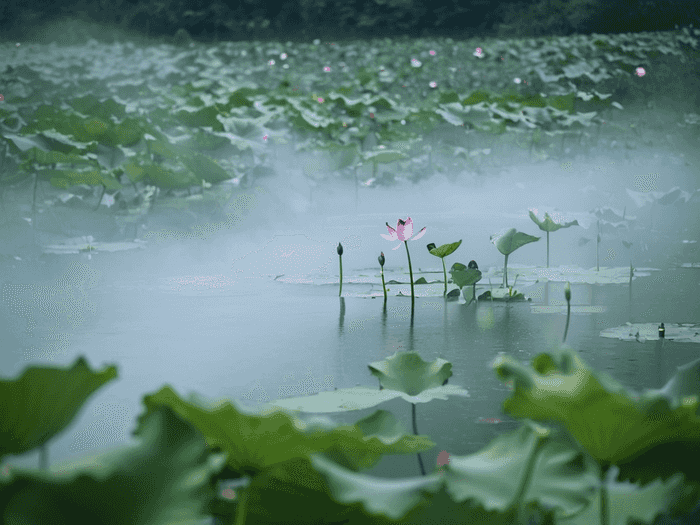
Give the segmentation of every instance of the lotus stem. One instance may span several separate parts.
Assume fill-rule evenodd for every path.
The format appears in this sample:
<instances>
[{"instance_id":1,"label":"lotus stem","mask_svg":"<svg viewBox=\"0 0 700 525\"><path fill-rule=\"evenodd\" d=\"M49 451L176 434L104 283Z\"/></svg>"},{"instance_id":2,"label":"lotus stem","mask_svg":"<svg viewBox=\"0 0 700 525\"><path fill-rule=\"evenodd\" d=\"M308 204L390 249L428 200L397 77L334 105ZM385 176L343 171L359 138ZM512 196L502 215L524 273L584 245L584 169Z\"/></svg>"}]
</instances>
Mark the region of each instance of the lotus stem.
<instances>
[{"instance_id":1,"label":"lotus stem","mask_svg":"<svg viewBox=\"0 0 700 525\"><path fill-rule=\"evenodd\" d=\"M236 510L235 525L244 525L246 521L247 510L248 496L248 489L244 489L239 492L240 496L238 499L238 504Z\"/></svg>"},{"instance_id":2,"label":"lotus stem","mask_svg":"<svg viewBox=\"0 0 700 525\"><path fill-rule=\"evenodd\" d=\"M549 231L547 231L547 268L549 268Z\"/></svg>"},{"instance_id":3,"label":"lotus stem","mask_svg":"<svg viewBox=\"0 0 700 525\"><path fill-rule=\"evenodd\" d=\"M407 241L404 241L407 253L409 268L410 279L411 289L412 307L414 306L415 300L414 285L413 281L412 268L409 250L408 248Z\"/></svg>"},{"instance_id":4,"label":"lotus stem","mask_svg":"<svg viewBox=\"0 0 700 525\"><path fill-rule=\"evenodd\" d=\"M383 271L383 267L385 262L385 258L383 252L381 252L379 257L378 258L379 263L380 263L381 270L382 286L383 284L384 300L386 304L387 298L387 292L385 284L385 280Z\"/></svg>"},{"instance_id":5,"label":"lotus stem","mask_svg":"<svg viewBox=\"0 0 700 525\"><path fill-rule=\"evenodd\" d=\"M504 287L506 288L508 287L507 280L507 267L508 255L505 255L504 270Z\"/></svg>"},{"instance_id":6,"label":"lotus stem","mask_svg":"<svg viewBox=\"0 0 700 525\"><path fill-rule=\"evenodd\" d=\"M418 436L417 426L416 421L416 407L415 403L412 403L412 423L414 435ZM421 455L418 452L417 454L419 466L421 473L424 477L426 474Z\"/></svg>"},{"instance_id":7,"label":"lotus stem","mask_svg":"<svg viewBox=\"0 0 700 525\"><path fill-rule=\"evenodd\" d=\"M567 302L567 317L563 339L562 343L565 343L567 337L570 320L570 307L571 293L570 282L567 281L567 284L565 288L565 298Z\"/></svg>"},{"instance_id":8,"label":"lotus stem","mask_svg":"<svg viewBox=\"0 0 700 525\"><path fill-rule=\"evenodd\" d=\"M446 269L444 261L444 256L442 259L441 257L443 267L444 279L444 294L442 295L446 296L447 290L447 284Z\"/></svg>"},{"instance_id":9,"label":"lotus stem","mask_svg":"<svg viewBox=\"0 0 700 525\"><path fill-rule=\"evenodd\" d=\"M383 267L381 270L382 283L383 287L384 297L385 303L387 299L387 293L385 284L385 280L383 271Z\"/></svg>"}]
</instances>

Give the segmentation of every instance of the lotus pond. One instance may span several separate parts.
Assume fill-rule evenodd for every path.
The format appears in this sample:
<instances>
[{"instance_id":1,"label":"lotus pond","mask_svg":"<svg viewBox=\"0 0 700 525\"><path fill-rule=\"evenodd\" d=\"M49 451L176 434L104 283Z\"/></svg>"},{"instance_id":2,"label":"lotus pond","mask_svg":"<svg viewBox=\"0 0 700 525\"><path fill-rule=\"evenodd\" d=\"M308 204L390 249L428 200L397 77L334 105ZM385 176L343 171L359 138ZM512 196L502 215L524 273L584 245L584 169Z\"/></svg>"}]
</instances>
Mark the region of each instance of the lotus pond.
<instances>
[{"instance_id":1,"label":"lotus pond","mask_svg":"<svg viewBox=\"0 0 700 525\"><path fill-rule=\"evenodd\" d=\"M595 133L581 132L577 139L595 144L593 159L571 153L558 140L536 149L535 133L518 146L530 151L527 162L504 155L513 145L481 128L483 145L463 147L464 165L439 164L456 148L437 133L401 140L412 145L413 159L370 142L384 138L373 119L394 106L378 97L353 102L345 92L327 94L346 114L316 115L317 107L297 100L285 84L264 96L244 86L222 106L198 84L154 89L147 101L160 109L139 114L139 126L114 123L125 115L119 102L98 103L92 94L73 101L73 109L47 109L25 81L48 73L17 64L8 70L19 87L4 124L3 232L1 285L0 362L3 378L19 378L27 367L49 364L69 368L81 355L93 368L116 364L119 378L92 395L70 428L24 454L3 454L3 477L16 468L48 467L56 475L66 464L135 442L152 431L159 416L171 429L185 423L154 408L158 403L182 408L175 396L230 400L255 412L281 406L330 416L337 424L373 421L407 446L402 452L378 452L362 474L384 478L428 478L438 466L459 469L461 458L493 445L541 431L504 412L504 402L513 396L513 363L529 366L538 355L557 349L565 339L591 369L608 373L634 394L664 386L678 369L700 357L697 209L700 199L689 150L668 151L676 141L655 142L653 133L624 122L626 144L648 144L636 153L599 148ZM345 118L355 118L363 143L354 138L333 162L312 152L297 167L294 147L284 152L287 132L278 127L260 128L283 114L274 107L283 90L290 123L322 138L303 145L327 152ZM427 123L425 106L456 128L472 113L500 114L499 130L523 119L490 103L484 92L460 100L445 92L439 100L415 98ZM432 366L430 381L439 380L432 397L403 396L388 363L416 353ZM282 449L272 443L267 450L252 450L231 458L226 468L252 477L267 470L267 458ZM215 52L183 49L175 58L210 75ZM563 496L570 523L588 523L581 495ZM560 100L531 117L541 125L574 110ZM686 115L683 126L670 128L687 141L696 140L695 119ZM362 406L357 389L329 410L331 392L343 396L358 386L374 401ZM605 81L580 64L561 77ZM220 164L193 150L207 146L236 160ZM480 160L499 140L500 166L485 167ZM394 133L415 112L393 108ZM141 88L109 78L110 89L123 95ZM292 512L299 502L291 499L258 507ZM274 60L269 59L249 77L263 84ZM404 493L386 508L405 511L412 499ZM681 388L684 402L698 386L691 377ZM268 519L251 505L250 523L269 523ZM573 121L590 123L593 116L580 107ZM250 495L279 498L281 491L256 490ZM161 129L184 131L188 146ZM507 523L511 516L499 509L492 523ZM207 435L208 444L226 448L215 432ZM183 74L165 65L160 80ZM222 153L222 137L238 150ZM539 72L544 85L561 80ZM74 171L71 162L88 164L88 171ZM267 180L272 164L282 175ZM465 176L430 176L452 170ZM373 76L366 89L382 89ZM421 67L416 58L402 74ZM259 145L258 130L272 139ZM161 64L173 49L160 49ZM610 39L593 42L590 53ZM594 487L589 475L579 486ZM322 461L313 468L332 472ZM578 97L590 103L593 91ZM339 178L323 182L325 172ZM105 52L96 43L89 52ZM23 117L34 123L24 130ZM609 97L597 93L596 104ZM571 305L565 300L570 282Z\"/></svg>"}]
</instances>

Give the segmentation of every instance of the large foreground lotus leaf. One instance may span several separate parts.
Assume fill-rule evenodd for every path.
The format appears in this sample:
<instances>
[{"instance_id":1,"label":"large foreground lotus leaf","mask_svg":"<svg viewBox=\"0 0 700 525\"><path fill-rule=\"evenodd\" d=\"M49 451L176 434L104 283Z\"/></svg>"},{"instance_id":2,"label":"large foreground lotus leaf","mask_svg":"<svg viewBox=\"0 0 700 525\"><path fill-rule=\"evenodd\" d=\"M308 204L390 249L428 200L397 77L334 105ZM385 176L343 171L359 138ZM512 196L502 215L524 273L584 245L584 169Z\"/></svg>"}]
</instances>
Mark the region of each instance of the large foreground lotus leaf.
<instances>
[{"instance_id":1,"label":"large foreground lotus leaf","mask_svg":"<svg viewBox=\"0 0 700 525\"><path fill-rule=\"evenodd\" d=\"M571 222L559 221L555 222L548 213L545 213L545 217L543 221L539 219L532 210L529 210L529 215L531 219L535 222L542 231L551 232L557 231L559 229L563 228L567 228L579 224L577 220L569 221Z\"/></svg>"},{"instance_id":2,"label":"large foreground lotus leaf","mask_svg":"<svg viewBox=\"0 0 700 525\"><path fill-rule=\"evenodd\" d=\"M141 443L75 461L53 466L48 472L13 469L7 482L1 483L0 506L3 510L3 523L26 523L62 525L81 523L125 525L195 525L201 524L206 505L216 496L211 479L221 471L225 463L225 454L212 454L207 449L202 435L167 407L160 407L144 418L141 427Z\"/></svg>"},{"instance_id":3,"label":"large foreground lotus leaf","mask_svg":"<svg viewBox=\"0 0 700 525\"><path fill-rule=\"evenodd\" d=\"M440 473L410 478L386 480L345 470L324 457L315 455L311 457L312 464L326 480L334 499L347 505L359 504L366 517L357 523L373 523L368 517L384 517L407 524L444 523L465 524L475 523L502 524L530 521L516 519L536 507L547 512L550 518L572 516L584 509L595 496L599 483L600 471L599 466L565 435L527 421L518 430L497 437L480 452L466 456L449 455L449 462Z\"/></svg>"},{"instance_id":4,"label":"large foreground lotus leaf","mask_svg":"<svg viewBox=\"0 0 700 525\"><path fill-rule=\"evenodd\" d=\"M531 367L526 367L508 356L498 356L492 365L502 381L514 381L516 391L504 403L504 411L513 416L561 423L595 459L605 465L614 464L621 465L644 456L647 461L666 465L664 472L681 471L692 481L700 481L700 473L688 465L688 454L700 445L700 419L697 415L699 392L648 392L641 397L629 392L619 383L607 374L591 370L574 350L564 347L557 350L537 355L533 360ZM640 465L639 469L623 469L623 475L649 482L659 476L659 471Z\"/></svg>"},{"instance_id":5,"label":"large foreground lotus leaf","mask_svg":"<svg viewBox=\"0 0 700 525\"><path fill-rule=\"evenodd\" d=\"M522 232L518 232L515 228L510 228L512 229L505 230L490 237L491 242L495 244L498 250L504 255L508 255L524 245L533 242L537 241L541 238L539 237L532 236Z\"/></svg>"},{"instance_id":6,"label":"large foreground lotus leaf","mask_svg":"<svg viewBox=\"0 0 700 525\"><path fill-rule=\"evenodd\" d=\"M683 520L675 521L676 517L686 513L693 508L698 496L698 490L685 486L683 475L677 472L664 481L658 477L653 482L645 484L615 481L621 469L613 465L605 476L606 502L601 501L601 490L597 491L594 498L582 512L573 517L557 520L557 525L588 525L593 524L664 523L656 518L668 511L674 523L691 523ZM601 508L606 508L608 512L607 519L601 518Z\"/></svg>"},{"instance_id":7,"label":"large foreground lotus leaf","mask_svg":"<svg viewBox=\"0 0 700 525\"><path fill-rule=\"evenodd\" d=\"M223 401L213 406L205 406L193 399L189 402L182 399L169 387L165 386L155 394L144 396L144 403L147 408L146 414L160 406L168 406L198 429L204 436L209 446L230 453L227 462L227 468L237 475L254 475L296 458L306 458L308 454L315 452L329 453L334 450L353 450L353 462L348 467L355 469L371 467L384 454L413 453L431 448L433 444L426 438L409 435L394 440L369 439L358 426L337 426L330 420L319 417L306 421L273 407L267 407L259 413L250 413L240 410L229 401ZM391 416L386 413L378 417L386 419Z\"/></svg>"},{"instance_id":8,"label":"large foreground lotus leaf","mask_svg":"<svg viewBox=\"0 0 700 525\"><path fill-rule=\"evenodd\" d=\"M66 369L44 366L38 366L27 368L20 378L12 380L0 380L0 405L2 412L0 419L0 458L7 454L21 454L43 445L70 424L88 398L97 390L117 376L116 366L110 366L99 372L93 372L83 357L79 357L71 368Z\"/></svg>"},{"instance_id":9,"label":"large foreground lotus leaf","mask_svg":"<svg viewBox=\"0 0 700 525\"><path fill-rule=\"evenodd\" d=\"M406 393L411 396L416 396L426 390L444 385L452 374L452 364L444 359L438 358L432 362L423 361L418 352L397 352L382 361L373 362L368 365L370 372L378 378L381 386L388 389Z\"/></svg>"}]
</instances>

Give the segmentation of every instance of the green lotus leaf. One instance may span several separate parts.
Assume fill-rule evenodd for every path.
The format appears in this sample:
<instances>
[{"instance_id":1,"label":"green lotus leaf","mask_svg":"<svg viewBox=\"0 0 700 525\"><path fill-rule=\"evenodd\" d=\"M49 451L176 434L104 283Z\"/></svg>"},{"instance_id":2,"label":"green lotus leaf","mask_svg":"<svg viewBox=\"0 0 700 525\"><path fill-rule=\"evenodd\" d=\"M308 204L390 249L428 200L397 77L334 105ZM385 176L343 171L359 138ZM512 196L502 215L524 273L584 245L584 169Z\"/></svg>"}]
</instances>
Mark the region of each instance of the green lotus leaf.
<instances>
[{"instance_id":1,"label":"green lotus leaf","mask_svg":"<svg viewBox=\"0 0 700 525\"><path fill-rule=\"evenodd\" d=\"M451 369L453 364L443 359L439 358L431 362L424 361L417 352L397 352L390 357L378 362L373 362L368 365L371 373L378 378L381 386L388 389L406 393L411 396L415 396L426 390L443 385L452 374Z\"/></svg>"},{"instance_id":2,"label":"green lotus leaf","mask_svg":"<svg viewBox=\"0 0 700 525\"><path fill-rule=\"evenodd\" d=\"M499 234L492 235L490 239L496 246L499 251L504 255L508 255L526 244L537 241L541 238L539 237L532 236L522 232L518 232L514 227Z\"/></svg>"},{"instance_id":3,"label":"green lotus leaf","mask_svg":"<svg viewBox=\"0 0 700 525\"><path fill-rule=\"evenodd\" d=\"M567 228L575 225L579 225L578 221L574 220L570 222L561 222L563 223L554 222L547 212L545 213L545 217L544 221L540 221L534 213L530 209L529 214L530 218L535 222L542 231L551 232L556 231L562 228Z\"/></svg>"},{"instance_id":4,"label":"green lotus leaf","mask_svg":"<svg viewBox=\"0 0 700 525\"><path fill-rule=\"evenodd\" d=\"M700 359L681 368L663 389L647 391L640 395L629 391L608 374L591 369L575 351L566 346L536 356L529 367L508 356L497 356L492 365L501 381L513 381L515 391L503 404L504 411L514 417L561 423L572 436L602 465L619 465L624 478L632 477L645 483L681 471L689 482L699 480L697 470L687 464L693 442L700 437L700 419L697 415L698 401L697 374L700 369Z\"/></svg>"},{"instance_id":5,"label":"green lotus leaf","mask_svg":"<svg viewBox=\"0 0 700 525\"><path fill-rule=\"evenodd\" d=\"M482 272L477 269L470 269L465 267L460 263L454 263L450 271L453 281L459 288L463 288L465 286L474 284L482 279ZM462 270L458 267L463 267Z\"/></svg>"},{"instance_id":6,"label":"green lotus leaf","mask_svg":"<svg viewBox=\"0 0 700 525\"><path fill-rule=\"evenodd\" d=\"M13 401L3 405L3 416L0 420L0 457L6 454L21 454L41 446L63 430L73 421L88 398L97 390L118 376L116 366L110 366L99 372L92 371L83 357L79 357L71 368L59 368L47 366L29 366L18 379L0 381L0 399Z\"/></svg>"},{"instance_id":7,"label":"green lotus leaf","mask_svg":"<svg viewBox=\"0 0 700 525\"><path fill-rule=\"evenodd\" d=\"M311 460L315 468L326 480L334 499L348 506L362 505L366 513L385 516L393 523L518 523L513 507L525 501L544 503L557 518L572 517L586 509L594 499L600 482L600 468L593 460L580 450L569 436L548 429L527 420L516 431L498 436L481 451L465 456L449 455L449 462L441 472L415 478L396 479L388 480L350 471L335 464L320 454L311 455ZM432 493L433 500L440 499L440 509L415 504ZM442 516L460 516L459 520L434 520L437 511ZM560 523L559 519L550 516L551 523ZM450 496L440 495L445 490ZM593 510L600 512L600 505Z\"/></svg>"},{"instance_id":8,"label":"green lotus leaf","mask_svg":"<svg viewBox=\"0 0 700 525\"><path fill-rule=\"evenodd\" d=\"M64 525L77 522L108 523L119 525L163 525L200 523L208 504L217 496L210 480L218 475L225 466L226 455L209 451L201 434L170 408L160 406L141 421L140 444L126 446L51 466L49 472L24 469L13 469L11 482L2 485L3 516L8 523L48 523ZM58 399L46 396L34 399L58 404L73 387L70 383L60 391L55 389ZM53 413L50 407L43 415Z\"/></svg>"},{"instance_id":9,"label":"green lotus leaf","mask_svg":"<svg viewBox=\"0 0 700 525\"><path fill-rule=\"evenodd\" d=\"M438 257L443 258L453 253L461 244L462 240L454 243L445 244L433 249L429 250L431 254L432 254Z\"/></svg>"}]
</instances>

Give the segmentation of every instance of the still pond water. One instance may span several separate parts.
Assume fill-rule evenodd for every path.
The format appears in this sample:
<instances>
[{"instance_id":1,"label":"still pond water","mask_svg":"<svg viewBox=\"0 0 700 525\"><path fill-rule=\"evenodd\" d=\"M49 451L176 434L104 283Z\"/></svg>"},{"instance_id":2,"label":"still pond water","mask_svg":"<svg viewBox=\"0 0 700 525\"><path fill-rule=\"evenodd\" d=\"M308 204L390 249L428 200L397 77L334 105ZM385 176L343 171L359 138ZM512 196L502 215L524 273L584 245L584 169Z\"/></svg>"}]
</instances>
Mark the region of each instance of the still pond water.
<instances>
[{"instance_id":1,"label":"still pond water","mask_svg":"<svg viewBox=\"0 0 700 525\"><path fill-rule=\"evenodd\" d=\"M1 375L13 377L32 364L70 365L81 354L96 369L115 363L119 378L95 393L69 429L49 443L49 462L54 463L130 442L137 415L143 410L142 397L169 383L183 398L194 392L209 398L230 398L250 407L271 400L360 385L378 386L366 367L399 351L415 350L428 362L440 356L454 364L450 383L467 389L470 396L418 405L417 414L418 432L431 436L438 446L422 455L429 472L442 449L458 456L478 451L498 435L516 428L517 422L500 411L509 391L488 366L500 351L524 362L561 341L566 313L537 313L536 305L563 305L563 283L538 283L521 290L534 301L516 304L447 302L441 296L417 297L412 316L410 298L390 296L385 308L383 298L370 299L356 294L382 293L374 246L366 248L352 242L374 234L394 268L405 266L405 249L391 251L394 244L381 240L374 216L345 239L343 299L338 297L338 285L278 279L278 262L286 257L301 275L313 269L337 278L336 238L320 261L312 260L315 243L294 235L272 237L263 246L241 238L236 259L223 255L216 261L189 261L185 271L178 262L181 252L175 247L161 249L154 264L154 250L48 259L43 271L30 275L9 272L2 277ZM600 306L600 313L572 315L567 341L594 369L610 373L627 387L637 390L660 387L679 366L700 357L700 345L666 342L660 352L653 342L633 343L599 337L601 330L629 322L628 286L573 284L571 305ZM670 269L634 279L634 322L697 322L700 313L697 269ZM419 475L415 456L389 456L368 473L388 478ZM440 263L424 250L427 236L412 247L414 278L442 279ZM378 407L392 412L410 433L410 405L398 398ZM38 452L4 461L17 466L36 467ZM331 416L338 421L349 423L372 413L373 409ZM448 224L432 217L432 226L446 230L444 242L454 242ZM353 248L370 265L352 265ZM457 251L445 264L471 259ZM360 282L359 275L368 275L374 283ZM414 218L415 232L424 224Z\"/></svg>"}]
</instances>

